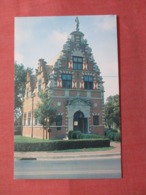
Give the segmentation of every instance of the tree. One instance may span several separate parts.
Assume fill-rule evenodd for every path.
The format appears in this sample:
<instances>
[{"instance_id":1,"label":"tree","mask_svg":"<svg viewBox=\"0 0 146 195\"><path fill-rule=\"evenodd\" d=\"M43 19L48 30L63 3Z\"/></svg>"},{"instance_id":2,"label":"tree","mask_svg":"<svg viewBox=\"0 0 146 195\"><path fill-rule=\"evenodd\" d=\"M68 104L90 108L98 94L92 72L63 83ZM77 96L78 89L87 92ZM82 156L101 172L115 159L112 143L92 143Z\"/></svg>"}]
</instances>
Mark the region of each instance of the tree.
<instances>
[{"instance_id":1,"label":"tree","mask_svg":"<svg viewBox=\"0 0 146 195\"><path fill-rule=\"evenodd\" d=\"M47 90L46 92L43 93L43 92L39 94L41 101L41 103L38 103L38 107L35 111L35 116L38 120L41 125L43 126L43 130L46 130L47 133L47 130L50 130L50 125L54 122L56 121L57 107L55 106L52 98L48 96Z\"/></svg>"},{"instance_id":2,"label":"tree","mask_svg":"<svg viewBox=\"0 0 146 195\"><path fill-rule=\"evenodd\" d=\"M119 99L119 95L114 95L116 96L110 96L108 97L106 102L105 105L105 122L109 129L111 129L114 125L118 130L120 127L120 112Z\"/></svg>"},{"instance_id":3,"label":"tree","mask_svg":"<svg viewBox=\"0 0 146 195\"><path fill-rule=\"evenodd\" d=\"M22 119L21 121L22 115L22 106L23 98L25 90L26 79L26 75L28 71L32 74L32 69L28 68L25 68L23 64L17 64L15 61L15 75L14 79L15 85L15 102L14 106L15 122L15 126L17 130L20 130L21 126L21 125Z\"/></svg>"}]
</instances>

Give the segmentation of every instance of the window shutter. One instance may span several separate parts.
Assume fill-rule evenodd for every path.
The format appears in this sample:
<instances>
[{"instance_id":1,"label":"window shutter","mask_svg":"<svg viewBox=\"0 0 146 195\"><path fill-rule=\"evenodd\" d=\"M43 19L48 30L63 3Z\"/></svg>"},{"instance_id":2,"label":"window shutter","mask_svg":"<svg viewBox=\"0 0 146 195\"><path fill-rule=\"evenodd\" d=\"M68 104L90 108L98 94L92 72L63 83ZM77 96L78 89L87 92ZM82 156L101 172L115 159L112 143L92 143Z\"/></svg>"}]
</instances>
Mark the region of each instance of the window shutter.
<instances>
[{"instance_id":1,"label":"window shutter","mask_svg":"<svg viewBox=\"0 0 146 195\"><path fill-rule=\"evenodd\" d=\"M77 83L74 79L72 82L72 88L77 88Z\"/></svg>"},{"instance_id":2,"label":"window shutter","mask_svg":"<svg viewBox=\"0 0 146 195\"><path fill-rule=\"evenodd\" d=\"M73 68L73 64L72 61L69 61L68 64L68 68L71 69Z\"/></svg>"},{"instance_id":3,"label":"window shutter","mask_svg":"<svg viewBox=\"0 0 146 195\"><path fill-rule=\"evenodd\" d=\"M98 84L97 81L94 81L93 85L93 89L96 90L98 88Z\"/></svg>"},{"instance_id":4,"label":"window shutter","mask_svg":"<svg viewBox=\"0 0 146 195\"><path fill-rule=\"evenodd\" d=\"M87 70L87 64L85 62L83 65L83 70Z\"/></svg>"},{"instance_id":5,"label":"window shutter","mask_svg":"<svg viewBox=\"0 0 146 195\"><path fill-rule=\"evenodd\" d=\"M80 83L80 89L84 89L84 82L82 80Z\"/></svg>"},{"instance_id":6,"label":"window shutter","mask_svg":"<svg viewBox=\"0 0 146 195\"><path fill-rule=\"evenodd\" d=\"M60 88L62 87L62 80L57 80L57 87Z\"/></svg>"}]
</instances>

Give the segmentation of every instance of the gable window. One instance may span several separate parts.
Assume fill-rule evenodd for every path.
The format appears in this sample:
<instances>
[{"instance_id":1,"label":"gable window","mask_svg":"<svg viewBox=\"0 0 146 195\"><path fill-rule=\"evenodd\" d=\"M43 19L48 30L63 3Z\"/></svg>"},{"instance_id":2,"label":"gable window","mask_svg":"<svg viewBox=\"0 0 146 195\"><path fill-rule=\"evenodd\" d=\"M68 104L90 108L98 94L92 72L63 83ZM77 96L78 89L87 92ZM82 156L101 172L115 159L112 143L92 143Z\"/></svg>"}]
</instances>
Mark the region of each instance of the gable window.
<instances>
[{"instance_id":1,"label":"gable window","mask_svg":"<svg viewBox=\"0 0 146 195\"><path fill-rule=\"evenodd\" d=\"M29 112L28 115L28 126L30 126L31 122L31 112Z\"/></svg>"},{"instance_id":2,"label":"gable window","mask_svg":"<svg viewBox=\"0 0 146 195\"><path fill-rule=\"evenodd\" d=\"M62 87L65 88L72 88L72 75L70 74L62 74Z\"/></svg>"},{"instance_id":3,"label":"gable window","mask_svg":"<svg viewBox=\"0 0 146 195\"><path fill-rule=\"evenodd\" d=\"M62 115L57 115L56 118L56 126L62 126Z\"/></svg>"},{"instance_id":4,"label":"gable window","mask_svg":"<svg viewBox=\"0 0 146 195\"><path fill-rule=\"evenodd\" d=\"M93 89L93 77L88 75L85 75L84 78L84 88L87 89Z\"/></svg>"},{"instance_id":5,"label":"gable window","mask_svg":"<svg viewBox=\"0 0 146 195\"><path fill-rule=\"evenodd\" d=\"M93 116L93 125L99 125L99 117L100 116L97 115Z\"/></svg>"},{"instance_id":6,"label":"gable window","mask_svg":"<svg viewBox=\"0 0 146 195\"><path fill-rule=\"evenodd\" d=\"M24 123L23 123L25 127L26 123L26 113L24 113Z\"/></svg>"},{"instance_id":7,"label":"gable window","mask_svg":"<svg viewBox=\"0 0 146 195\"><path fill-rule=\"evenodd\" d=\"M83 68L83 57L81 57L73 56L73 69L76 70L82 70Z\"/></svg>"}]
</instances>

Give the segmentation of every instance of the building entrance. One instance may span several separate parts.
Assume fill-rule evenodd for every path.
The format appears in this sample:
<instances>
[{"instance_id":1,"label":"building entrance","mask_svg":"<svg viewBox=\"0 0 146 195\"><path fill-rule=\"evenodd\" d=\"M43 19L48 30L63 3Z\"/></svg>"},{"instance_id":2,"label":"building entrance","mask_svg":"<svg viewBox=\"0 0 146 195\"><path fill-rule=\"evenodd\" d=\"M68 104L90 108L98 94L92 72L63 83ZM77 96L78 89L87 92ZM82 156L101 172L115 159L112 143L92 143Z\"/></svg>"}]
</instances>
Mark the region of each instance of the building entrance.
<instances>
[{"instance_id":1,"label":"building entrance","mask_svg":"<svg viewBox=\"0 0 146 195\"><path fill-rule=\"evenodd\" d=\"M78 111L76 112L75 112L73 121L73 125L74 129L73 127L74 130L78 130L82 132L83 133L87 133L88 131L88 122L86 117L85 119L83 112L79 111Z\"/></svg>"}]
</instances>

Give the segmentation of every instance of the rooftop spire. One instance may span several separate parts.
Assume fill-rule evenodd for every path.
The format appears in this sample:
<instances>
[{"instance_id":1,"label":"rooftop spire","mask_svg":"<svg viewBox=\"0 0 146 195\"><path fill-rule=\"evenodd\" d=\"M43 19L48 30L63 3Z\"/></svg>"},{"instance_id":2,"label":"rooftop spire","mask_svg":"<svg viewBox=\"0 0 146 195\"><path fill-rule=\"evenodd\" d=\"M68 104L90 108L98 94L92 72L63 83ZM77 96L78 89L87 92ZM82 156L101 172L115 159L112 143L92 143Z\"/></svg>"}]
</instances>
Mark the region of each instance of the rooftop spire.
<instances>
[{"instance_id":1,"label":"rooftop spire","mask_svg":"<svg viewBox=\"0 0 146 195\"><path fill-rule=\"evenodd\" d=\"M75 18L76 26L76 31L79 31L79 21L78 17Z\"/></svg>"}]
</instances>

